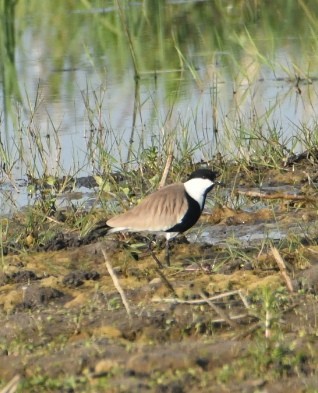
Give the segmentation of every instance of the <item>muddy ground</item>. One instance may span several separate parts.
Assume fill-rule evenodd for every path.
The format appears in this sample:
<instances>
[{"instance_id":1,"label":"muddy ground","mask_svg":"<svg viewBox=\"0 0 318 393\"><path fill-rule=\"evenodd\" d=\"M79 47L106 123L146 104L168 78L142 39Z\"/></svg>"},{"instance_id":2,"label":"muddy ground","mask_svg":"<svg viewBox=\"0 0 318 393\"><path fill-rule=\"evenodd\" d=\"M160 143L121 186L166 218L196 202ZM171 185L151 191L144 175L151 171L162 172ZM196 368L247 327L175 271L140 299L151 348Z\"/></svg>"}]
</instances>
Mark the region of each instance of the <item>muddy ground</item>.
<instances>
[{"instance_id":1,"label":"muddy ground","mask_svg":"<svg viewBox=\"0 0 318 393\"><path fill-rule=\"evenodd\" d=\"M194 392L318 392L318 308L317 301L318 279L318 254L317 197L315 187L307 182L309 172L290 170L290 176L270 173L267 181L268 195L276 194L276 199L264 198L260 209L251 209L252 203L259 203L260 197L247 195L251 207L239 210L219 205L207 211L188 238L181 237L172 247L172 265L160 270L146 248L135 249L132 245L143 242L139 236L112 236L88 242L67 242L62 234L53 241L61 250L55 251L52 243L43 250L29 248L7 253L2 259L2 272L0 278L0 380L2 389L12 381L12 392L144 392L171 393ZM276 247L285 264L286 271L282 271L273 255L272 246ZM105 256L118 280L119 288L110 275ZM252 188L243 177L240 185L243 192ZM274 227L279 238L265 236ZM219 241L203 242L200 233L206 241L210 236ZM120 293L120 288L126 297L126 309ZM297 189L297 193L286 188L286 184ZM158 257L163 260L163 251L157 250ZM311 166L311 179L316 172ZM246 234L262 235L247 238Z\"/></svg>"}]
</instances>

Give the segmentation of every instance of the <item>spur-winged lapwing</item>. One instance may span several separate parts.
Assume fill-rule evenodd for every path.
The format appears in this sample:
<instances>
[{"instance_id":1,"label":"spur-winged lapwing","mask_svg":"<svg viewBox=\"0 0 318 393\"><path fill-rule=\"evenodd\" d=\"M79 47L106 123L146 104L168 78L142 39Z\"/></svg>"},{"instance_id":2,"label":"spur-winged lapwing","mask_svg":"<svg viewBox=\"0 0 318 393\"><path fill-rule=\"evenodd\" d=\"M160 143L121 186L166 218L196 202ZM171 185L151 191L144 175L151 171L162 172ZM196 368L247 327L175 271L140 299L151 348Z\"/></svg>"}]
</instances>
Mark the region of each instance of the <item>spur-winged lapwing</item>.
<instances>
[{"instance_id":1,"label":"spur-winged lapwing","mask_svg":"<svg viewBox=\"0 0 318 393\"><path fill-rule=\"evenodd\" d=\"M198 220L203 210L207 194L214 186L219 183L215 181L218 175L217 173L208 169L198 169L189 176L188 180L184 183L175 183L162 188L149 195L136 206L125 212L111 218L102 226L96 228L98 232L101 228L107 228L107 233L113 233L121 231L134 232L151 232L164 235L166 239L166 263L170 266L169 249L169 240L179 234L184 232L193 226Z\"/></svg>"}]
</instances>

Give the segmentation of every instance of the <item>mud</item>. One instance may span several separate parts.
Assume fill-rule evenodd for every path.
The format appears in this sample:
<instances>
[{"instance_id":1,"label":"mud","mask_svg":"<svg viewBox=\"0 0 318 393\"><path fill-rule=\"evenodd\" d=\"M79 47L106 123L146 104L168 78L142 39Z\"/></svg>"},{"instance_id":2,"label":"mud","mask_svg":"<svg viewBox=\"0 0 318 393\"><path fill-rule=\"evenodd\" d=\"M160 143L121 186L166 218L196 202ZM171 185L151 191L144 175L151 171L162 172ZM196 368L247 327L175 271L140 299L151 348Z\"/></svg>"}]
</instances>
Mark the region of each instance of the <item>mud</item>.
<instances>
[{"instance_id":1,"label":"mud","mask_svg":"<svg viewBox=\"0 0 318 393\"><path fill-rule=\"evenodd\" d=\"M241 208L218 206L206 211L200 222L185 238L181 238L172 247L171 267L160 270L149 254L145 239L137 235L123 239L117 236L95 238L84 241L76 232L60 232L41 245L27 248L7 247L7 255L3 256L0 280L0 379L2 388L18 375L16 391L23 392L215 392L313 392L318 390L317 292L318 288L318 235L316 206L304 199L299 206L292 201L263 201L260 208L258 198L255 207L251 201ZM273 245L278 249L293 287L293 292L289 292L281 270L271 251ZM125 306L120 291L111 277L105 262L104 251L127 301ZM159 244L155 251L162 261L164 253ZM291 191L276 183L285 194ZM134 247L137 242L145 246ZM241 181L247 186L247 178Z\"/></svg>"}]
</instances>

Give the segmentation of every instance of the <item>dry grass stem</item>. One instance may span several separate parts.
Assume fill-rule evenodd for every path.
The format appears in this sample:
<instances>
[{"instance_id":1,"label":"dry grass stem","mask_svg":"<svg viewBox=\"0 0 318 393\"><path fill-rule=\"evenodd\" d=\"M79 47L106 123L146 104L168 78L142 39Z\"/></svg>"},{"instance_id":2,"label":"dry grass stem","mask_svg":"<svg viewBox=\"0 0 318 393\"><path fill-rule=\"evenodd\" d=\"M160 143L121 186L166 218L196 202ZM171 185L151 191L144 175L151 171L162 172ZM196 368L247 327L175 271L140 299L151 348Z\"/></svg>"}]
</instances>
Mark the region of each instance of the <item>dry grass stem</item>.
<instances>
[{"instance_id":1,"label":"dry grass stem","mask_svg":"<svg viewBox=\"0 0 318 393\"><path fill-rule=\"evenodd\" d=\"M1 393L14 393L17 391L18 385L20 381L21 378L20 375L15 375L8 383L0 392Z\"/></svg>"},{"instance_id":2,"label":"dry grass stem","mask_svg":"<svg viewBox=\"0 0 318 393\"><path fill-rule=\"evenodd\" d=\"M308 202L315 203L317 202L316 198L309 197L305 195L298 195L282 193L270 193L257 191L253 191L237 190L237 194L247 196L245 197L264 199L280 199L296 201L303 201Z\"/></svg>"},{"instance_id":3,"label":"dry grass stem","mask_svg":"<svg viewBox=\"0 0 318 393\"><path fill-rule=\"evenodd\" d=\"M190 304L202 304L206 303L206 300L201 299L187 300L176 298L153 298L152 301L155 302L171 303ZM206 297L207 300L212 301L231 296L242 293L241 292L241 290L235 290L227 292L221 294L210 297ZM244 305L246 306L243 300L242 300Z\"/></svg>"},{"instance_id":4,"label":"dry grass stem","mask_svg":"<svg viewBox=\"0 0 318 393\"><path fill-rule=\"evenodd\" d=\"M250 305L246 297L242 292L240 289L238 292L238 294L242 301L244 305L247 309L250 308Z\"/></svg>"},{"instance_id":5,"label":"dry grass stem","mask_svg":"<svg viewBox=\"0 0 318 393\"><path fill-rule=\"evenodd\" d=\"M175 297L174 299L176 299L178 297L172 285L160 269L155 269L156 271L159 275L161 279L167 288Z\"/></svg>"},{"instance_id":6,"label":"dry grass stem","mask_svg":"<svg viewBox=\"0 0 318 393\"><path fill-rule=\"evenodd\" d=\"M245 314L241 314L230 316L229 317L231 321L242 319L243 319L250 316L249 314L243 313ZM227 322L226 320L222 318L217 318L219 319L215 319L211 320L211 323L215 323L213 324Z\"/></svg>"},{"instance_id":7,"label":"dry grass stem","mask_svg":"<svg viewBox=\"0 0 318 393\"><path fill-rule=\"evenodd\" d=\"M149 246L149 250L152 257L157 264L159 268L159 269L163 269L164 267L160 260L159 259L156 255L152 248L152 244L150 242Z\"/></svg>"},{"instance_id":8,"label":"dry grass stem","mask_svg":"<svg viewBox=\"0 0 318 393\"><path fill-rule=\"evenodd\" d=\"M288 289L291 293L295 291L294 290L292 282L288 274L286 266L284 261L276 247L271 247L271 250L273 255L280 270L281 274L285 281L286 285Z\"/></svg>"},{"instance_id":9,"label":"dry grass stem","mask_svg":"<svg viewBox=\"0 0 318 393\"><path fill-rule=\"evenodd\" d=\"M201 297L217 314L233 328L239 327L238 326L238 324L230 318L226 312L221 308L216 305L211 301L207 298L203 292L201 292L200 295Z\"/></svg>"},{"instance_id":10,"label":"dry grass stem","mask_svg":"<svg viewBox=\"0 0 318 393\"><path fill-rule=\"evenodd\" d=\"M167 177L172 163L173 159L174 158L172 153L169 153L167 157L166 164L163 172L162 177L159 184L159 189L165 186Z\"/></svg>"},{"instance_id":11,"label":"dry grass stem","mask_svg":"<svg viewBox=\"0 0 318 393\"><path fill-rule=\"evenodd\" d=\"M118 292L122 300L123 304L125 308L130 321L132 320L130 308L125 294L114 271L110 262L109 261L108 256L105 250L103 248L102 251L105 260L105 264L108 271L113 281L114 285Z\"/></svg>"},{"instance_id":12,"label":"dry grass stem","mask_svg":"<svg viewBox=\"0 0 318 393\"><path fill-rule=\"evenodd\" d=\"M271 323L272 319L271 312L268 310L266 310L265 321L265 338L268 339L271 337Z\"/></svg>"}]
</instances>

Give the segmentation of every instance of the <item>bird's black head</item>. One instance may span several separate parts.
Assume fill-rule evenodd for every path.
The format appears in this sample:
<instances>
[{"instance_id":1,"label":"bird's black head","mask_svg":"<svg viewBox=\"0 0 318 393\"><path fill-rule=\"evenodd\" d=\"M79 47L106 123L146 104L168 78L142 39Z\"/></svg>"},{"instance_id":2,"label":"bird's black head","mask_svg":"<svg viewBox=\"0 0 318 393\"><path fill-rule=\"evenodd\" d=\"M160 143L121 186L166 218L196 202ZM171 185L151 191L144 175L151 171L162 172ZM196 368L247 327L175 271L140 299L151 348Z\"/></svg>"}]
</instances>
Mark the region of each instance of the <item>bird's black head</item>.
<instances>
[{"instance_id":1,"label":"bird's black head","mask_svg":"<svg viewBox=\"0 0 318 393\"><path fill-rule=\"evenodd\" d=\"M196 178L207 179L215 183L215 179L220 175L218 173L209 169L205 168L200 168L202 169L198 169L191 174L188 179L189 180Z\"/></svg>"}]
</instances>

